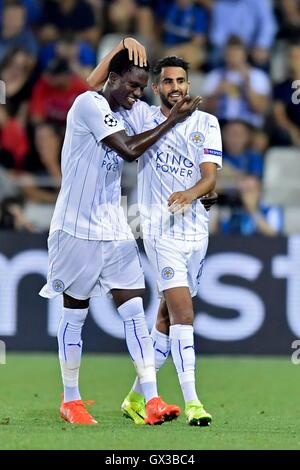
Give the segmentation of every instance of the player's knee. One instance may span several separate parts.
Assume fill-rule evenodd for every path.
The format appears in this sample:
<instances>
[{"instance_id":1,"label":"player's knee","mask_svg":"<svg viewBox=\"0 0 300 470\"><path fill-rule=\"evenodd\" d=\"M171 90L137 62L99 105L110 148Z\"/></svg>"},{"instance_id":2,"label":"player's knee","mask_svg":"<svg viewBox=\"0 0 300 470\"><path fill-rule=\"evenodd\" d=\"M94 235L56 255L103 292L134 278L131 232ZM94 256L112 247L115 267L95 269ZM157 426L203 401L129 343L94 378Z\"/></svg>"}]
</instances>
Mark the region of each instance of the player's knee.
<instances>
[{"instance_id":1,"label":"player's knee","mask_svg":"<svg viewBox=\"0 0 300 470\"><path fill-rule=\"evenodd\" d=\"M172 326L173 325L177 324L188 325L193 325L194 315L194 314L193 310L188 310L184 308L178 308L173 310L170 314L170 318Z\"/></svg>"},{"instance_id":2,"label":"player's knee","mask_svg":"<svg viewBox=\"0 0 300 470\"><path fill-rule=\"evenodd\" d=\"M63 295L63 302L64 308L73 309L85 309L89 307L89 299L84 300L76 299L72 297L65 293Z\"/></svg>"},{"instance_id":3,"label":"player's knee","mask_svg":"<svg viewBox=\"0 0 300 470\"><path fill-rule=\"evenodd\" d=\"M143 301L141 297L134 297L124 303L118 307L118 311L123 321L126 321L134 319L136 317L143 318L144 320L144 316Z\"/></svg>"}]
</instances>

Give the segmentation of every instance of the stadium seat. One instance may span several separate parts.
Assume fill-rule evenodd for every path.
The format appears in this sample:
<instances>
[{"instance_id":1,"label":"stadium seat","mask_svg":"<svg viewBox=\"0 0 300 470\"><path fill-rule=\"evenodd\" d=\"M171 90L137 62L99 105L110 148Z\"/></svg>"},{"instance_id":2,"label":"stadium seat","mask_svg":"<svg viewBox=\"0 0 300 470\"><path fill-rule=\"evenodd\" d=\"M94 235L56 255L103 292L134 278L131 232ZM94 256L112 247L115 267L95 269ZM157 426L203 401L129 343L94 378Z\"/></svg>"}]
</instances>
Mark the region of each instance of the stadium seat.
<instances>
[{"instance_id":1,"label":"stadium seat","mask_svg":"<svg viewBox=\"0 0 300 470\"><path fill-rule=\"evenodd\" d=\"M295 234L299 234L300 232L300 207L286 207L284 213L284 233L287 235Z\"/></svg>"},{"instance_id":2,"label":"stadium seat","mask_svg":"<svg viewBox=\"0 0 300 470\"><path fill-rule=\"evenodd\" d=\"M299 204L300 196L300 149L296 148L277 147L273 147L265 154L265 164L263 181L264 199L268 204L280 205L284 207L291 206L295 206Z\"/></svg>"}]
</instances>

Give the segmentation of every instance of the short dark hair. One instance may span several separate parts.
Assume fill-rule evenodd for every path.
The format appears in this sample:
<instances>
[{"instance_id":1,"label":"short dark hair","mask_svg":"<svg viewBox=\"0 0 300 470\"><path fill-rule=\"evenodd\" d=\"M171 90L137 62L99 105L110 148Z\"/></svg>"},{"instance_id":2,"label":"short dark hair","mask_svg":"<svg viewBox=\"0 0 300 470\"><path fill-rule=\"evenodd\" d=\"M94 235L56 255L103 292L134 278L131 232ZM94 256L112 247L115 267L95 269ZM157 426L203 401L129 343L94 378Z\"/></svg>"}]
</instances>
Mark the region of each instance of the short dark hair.
<instances>
[{"instance_id":1,"label":"short dark hair","mask_svg":"<svg viewBox=\"0 0 300 470\"><path fill-rule=\"evenodd\" d=\"M48 64L45 70L45 72L53 76L54 76L62 74L71 74L71 69L69 63L66 59L57 57L57 58L52 59Z\"/></svg>"},{"instance_id":2,"label":"short dark hair","mask_svg":"<svg viewBox=\"0 0 300 470\"><path fill-rule=\"evenodd\" d=\"M226 47L232 47L230 46L236 47L240 47L246 49L246 46L244 42L239 36L235 35L231 35L228 39L226 43Z\"/></svg>"},{"instance_id":3,"label":"short dark hair","mask_svg":"<svg viewBox=\"0 0 300 470\"><path fill-rule=\"evenodd\" d=\"M8 3L6 3L5 1L3 9L7 9L11 7L17 7L22 8L25 12L25 8L23 4L20 0L13 0Z\"/></svg>"},{"instance_id":4,"label":"short dark hair","mask_svg":"<svg viewBox=\"0 0 300 470\"><path fill-rule=\"evenodd\" d=\"M187 76L188 75L189 65L189 63L182 58L175 56L168 56L158 60L152 68L152 74L154 78L154 81L157 82L161 73L163 68L166 67L178 67L183 68L186 72Z\"/></svg>"},{"instance_id":5,"label":"short dark hair","mask_svg":"<svg viewBox=\"0 0 300 470\"><path fill-rule=\"evenodd\" d=\"M115 55L111 60L109 64L108 71L108 75L110 72L114 72L119 75L122 75L129 71L131 71L133 67L141 68L147 72L149 71L149 64L146 65L142 67L139 66L134 64L134 61L129 59L128 51L127 49L123 49L116 54Z\"/></svg>"}]
</instances>

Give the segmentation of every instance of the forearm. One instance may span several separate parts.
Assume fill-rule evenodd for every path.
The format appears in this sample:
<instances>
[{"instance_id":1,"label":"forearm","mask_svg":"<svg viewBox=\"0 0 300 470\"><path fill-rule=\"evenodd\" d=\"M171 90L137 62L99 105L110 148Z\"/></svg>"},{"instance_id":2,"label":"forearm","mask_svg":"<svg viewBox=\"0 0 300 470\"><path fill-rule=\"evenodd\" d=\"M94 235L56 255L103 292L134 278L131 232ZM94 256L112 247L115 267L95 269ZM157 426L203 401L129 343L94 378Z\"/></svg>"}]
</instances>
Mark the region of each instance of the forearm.
<instances>
[{"instance_id":1,"label":"forearm","mask_svg":"<svg viewBox=\"0 0 300 470\"><path fill-rule=\"evenodd\" d=\"M108 71L108 67L111 60L114 56L116 54L124 48L123 45L122 40L112 51L105 56L97 66L91 73L87 78L87 81L90 87L97 90L101 89L101 88L105 81L107 77Z\"/></svg>"},{"instance_id":2,"label":"forearm","mask_svg":"<svg viewBox=\"0 0 300 470\"><path fill-rule=\"evenodd\" d=\"M202 197L214 190L216 185L216 180L215 176L211 175L203 178L199 181L192 187L187 190L187 191L191 197L192 200L194 200Z\"/></svg>"},{"instance_id":3,"label":"forearm","mask_svg":"<svg viewBox=\"0 0 300 470\"><path fill-rule=\"evenodd\" d=\"M169 118L156 127L150 130L140 134L129 137L126 143L128 147L133 154L126 159L129 161L133 161L139 157L150 147L155 143L167 132L177 123L173 119Z\"/></svg>"}]
</instances>

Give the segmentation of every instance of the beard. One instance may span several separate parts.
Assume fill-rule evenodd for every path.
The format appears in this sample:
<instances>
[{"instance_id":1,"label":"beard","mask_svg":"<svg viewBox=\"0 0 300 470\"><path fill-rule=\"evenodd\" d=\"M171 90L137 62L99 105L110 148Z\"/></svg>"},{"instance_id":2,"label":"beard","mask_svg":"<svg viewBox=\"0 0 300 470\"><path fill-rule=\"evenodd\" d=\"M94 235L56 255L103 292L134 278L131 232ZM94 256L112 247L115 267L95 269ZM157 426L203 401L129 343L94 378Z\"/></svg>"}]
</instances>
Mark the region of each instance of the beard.
<instances>
[{"instance_id":1,"label":"beard","mask_svg":"<svg viewBox=\"0 0 300 470\"><path fill-rule=\"evenodd\" d=\"M161 93L160 94L160 98L162 102L168 109L172 109L172 108L175 104L175 102L173 103L170 102L166 96Z\"/></svg>"}]
</instances>

